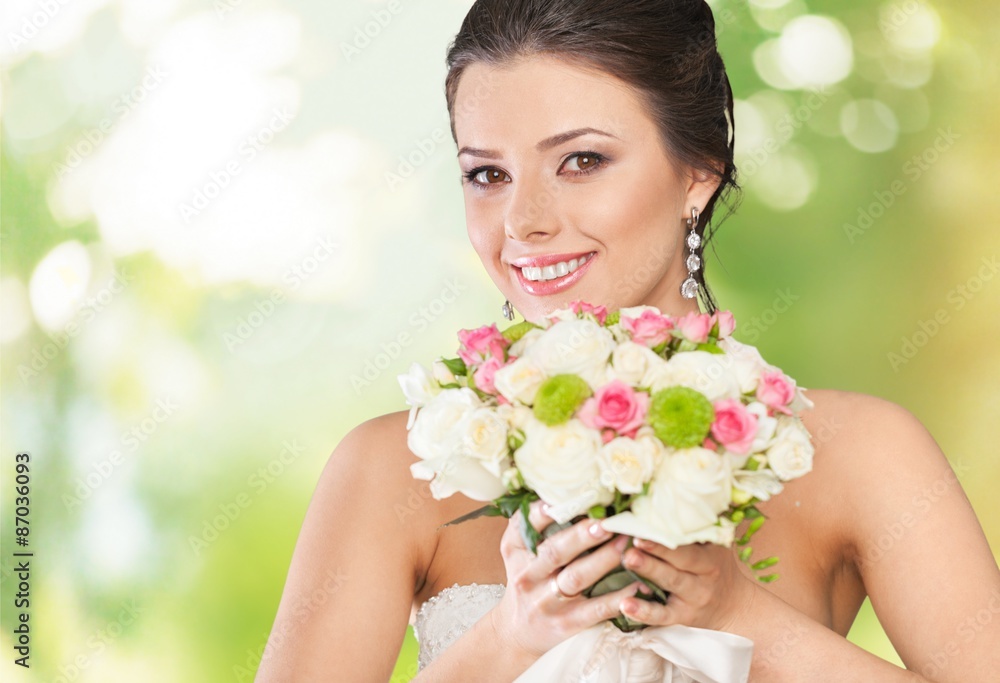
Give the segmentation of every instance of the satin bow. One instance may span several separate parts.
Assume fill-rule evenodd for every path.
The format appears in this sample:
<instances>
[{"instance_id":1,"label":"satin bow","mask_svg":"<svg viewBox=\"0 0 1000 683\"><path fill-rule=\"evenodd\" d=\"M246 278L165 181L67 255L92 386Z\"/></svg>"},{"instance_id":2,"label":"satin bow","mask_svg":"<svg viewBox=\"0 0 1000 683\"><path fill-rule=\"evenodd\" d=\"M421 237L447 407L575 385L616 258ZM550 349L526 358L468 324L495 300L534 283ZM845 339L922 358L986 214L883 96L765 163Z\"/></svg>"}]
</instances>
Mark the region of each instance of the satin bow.
<instances>
[{"instance_id":1,"label":"satin bow","mask_svg":"<svg viewBox=\"0 0 1000 683\"><path fill-rule=\"evenodd\" d=\"M578 633L549 650L516 679L514 683L746 683L749 675L754 641L735 634L681 625L647 627L637 631L623 632L608 620Z\"/></svg>"}]
</instances>

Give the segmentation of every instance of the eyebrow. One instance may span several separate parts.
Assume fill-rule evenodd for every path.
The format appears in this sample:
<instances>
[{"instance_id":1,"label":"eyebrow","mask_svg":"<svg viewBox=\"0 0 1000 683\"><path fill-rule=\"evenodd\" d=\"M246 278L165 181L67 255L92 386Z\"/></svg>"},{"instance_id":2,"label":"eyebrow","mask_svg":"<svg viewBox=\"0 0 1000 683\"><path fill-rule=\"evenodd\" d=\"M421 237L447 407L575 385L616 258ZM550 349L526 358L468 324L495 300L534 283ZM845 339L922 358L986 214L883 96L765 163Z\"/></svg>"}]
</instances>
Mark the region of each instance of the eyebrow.
<instances>
[{"instance_id":1,"label":"eyebrow","mask_svg":"<svg viewBox=\"0 0 1000 683\"><path fill-rule=\"evenodd\" d=\"M575 138L587 134L596 134L618 139L618 137L610 133L591 127L584 127L557 134L543 140L536 144L536 150L542 152ZM464 146L459 151L457 157L466 154L491 159L497 159L501 157L501 153L497 151Z\"/></svg>"}]
</instances>

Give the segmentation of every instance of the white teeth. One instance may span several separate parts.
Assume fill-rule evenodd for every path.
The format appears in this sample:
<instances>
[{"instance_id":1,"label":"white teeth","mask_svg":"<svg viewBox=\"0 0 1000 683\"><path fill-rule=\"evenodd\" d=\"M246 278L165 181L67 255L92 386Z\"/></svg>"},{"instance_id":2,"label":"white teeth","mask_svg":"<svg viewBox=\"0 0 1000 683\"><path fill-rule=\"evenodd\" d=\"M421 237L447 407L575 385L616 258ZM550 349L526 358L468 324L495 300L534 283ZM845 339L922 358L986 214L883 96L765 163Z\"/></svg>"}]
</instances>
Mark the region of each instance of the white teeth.
<instances>
[{"instance_id":1,"label":"white teeth","mask_svg":"<svg viewBox=\"0 0 1000 683\"><path fill-rule=\"evenodd\" d=\"M543 267L526 267L522 268L523 275L526 280L537 281L542 281L549 280L564 276L574 271L585 263L588 259L590 255L586 255L577 259L561 262Z\"/></svg>"}]
</instances>

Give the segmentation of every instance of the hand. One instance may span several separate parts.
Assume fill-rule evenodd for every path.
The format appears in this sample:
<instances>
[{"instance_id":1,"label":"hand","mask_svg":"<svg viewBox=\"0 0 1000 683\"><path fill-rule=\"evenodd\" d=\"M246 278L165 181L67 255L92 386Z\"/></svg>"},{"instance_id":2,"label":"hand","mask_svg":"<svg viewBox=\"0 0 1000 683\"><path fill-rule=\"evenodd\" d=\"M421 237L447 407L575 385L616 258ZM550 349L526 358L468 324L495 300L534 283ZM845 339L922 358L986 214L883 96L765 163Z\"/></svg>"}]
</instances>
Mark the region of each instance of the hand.
<instances>
[{"instance_id":1,"label":"hand","mask_svg":"<svg viewBox=\"0 0 1000 683\"><path fill-rule=\"evenodd\" d=\"M519 510L510 519L499 544L507 573L506 590L501 600L490 612L498 638L529 658L536 659L560 642L593 625L618 615L623 598L634 595L637 589L648 590L640 581L620 589L597 597L584 597L581 593L620 565L623 551L629 538L604 531L597 520L585 519L550 536L537 545L537 556L525 547L520 530L522 518ZM540 532L554 520L542 511L541 500L530 505L529 522ZM601 546L583 557L577 556L596 546ZM591 534L590 527L596 527L598 535ZM557 595L556 586L564 595Z\"/></svg>"},{"instance_id":2,"label":"hand","mask_svg":"<svg viewBox=\"0 0 1000 683\"><path fill-rule=\"evenodd\" d=\"M741 572L736 556L732 548L709 543L699 543L671 549L657 543L643 539L635 539L634 546L624 553L624 566L671 593L665 605L629 597L622 601L622 611L627 617L649 625L663 626L677 624L722 631L729 630L748 610L758 586Z\"/></svg>"}]
</instances>

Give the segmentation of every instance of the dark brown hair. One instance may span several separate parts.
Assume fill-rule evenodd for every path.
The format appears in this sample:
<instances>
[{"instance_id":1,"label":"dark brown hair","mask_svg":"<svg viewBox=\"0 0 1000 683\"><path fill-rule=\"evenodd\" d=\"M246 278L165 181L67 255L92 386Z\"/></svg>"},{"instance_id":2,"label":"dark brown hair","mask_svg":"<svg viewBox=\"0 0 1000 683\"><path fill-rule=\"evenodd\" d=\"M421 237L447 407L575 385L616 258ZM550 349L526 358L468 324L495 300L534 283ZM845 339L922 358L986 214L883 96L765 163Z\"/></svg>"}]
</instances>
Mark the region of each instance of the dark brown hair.
<instances>
[{"instance_id":1,"label":"dark brown hair","mask_svg":"<svg viewBox=\"0 0 1000 683\"><path fill-rule=\"evenodd\" d=\"M496 67L522 57L543 53L603 71L622 80L643 96L651 118L657 123L665 151L674 162L720 179L716 192L700 213L698 231L706 247L715 231L712 222L716 201L721 198L731 214L740 196L733 156L735 135L730 139L733 96L722 58L717 51L714 17L708 5L701 0L477 0L466 16L456 37L448 47L445 91L453 139L457 140L454 121L455 98L460 77L467 66L480 61ZM718 308L704 278L705 258L696 274L700 295L709 313Z\"/></svg>"}]
</instances>

